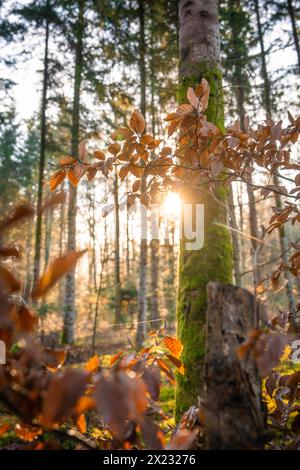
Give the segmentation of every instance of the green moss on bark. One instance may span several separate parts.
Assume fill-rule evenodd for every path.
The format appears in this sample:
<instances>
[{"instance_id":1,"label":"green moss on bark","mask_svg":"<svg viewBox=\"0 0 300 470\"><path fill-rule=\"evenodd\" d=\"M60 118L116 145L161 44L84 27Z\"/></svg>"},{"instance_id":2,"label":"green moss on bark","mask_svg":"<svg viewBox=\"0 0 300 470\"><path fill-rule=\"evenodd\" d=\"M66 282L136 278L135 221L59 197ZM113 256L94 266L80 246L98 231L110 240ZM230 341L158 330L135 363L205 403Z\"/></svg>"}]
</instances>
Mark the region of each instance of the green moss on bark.
<instances>
[{"instance_id":1,"label":"green moss on bark","mask_svg":"<svg viewBox=\"0 0 300 470\"><path fill-rule=\"evenodd\" d=\"M211 280L227 283L232 282L232 256L231 237L228 230L214 222L226 224L226 210L223 204L227 196L226 188L219 188L215 195L219 202L203 191L207 191L206 186L200 186L201 181L199 181L199 189L195 189L187 196L190 201L194 203L204 204L204 245L201 250L189 251L185 250L185 239L181 241L179 261L179 285L177 305L177 321L178 335L184 346L182 358L186 371L184 376L178 374L176 392L176 406L175 417L177 422L183 414L191 405L196 403L197 395L202 395L203 387L203 379L205 340L206 284ZM203 77L209 81L211 90L209 103L206 115L208 120L215 123L220 129L224 129L224 117L221 72L217 69L211 69L206 65L199 67L199 76L186 78L180 82L178 90L178 102L186 101L187 87L197 85Z\"/></svg>"}]
</instances>

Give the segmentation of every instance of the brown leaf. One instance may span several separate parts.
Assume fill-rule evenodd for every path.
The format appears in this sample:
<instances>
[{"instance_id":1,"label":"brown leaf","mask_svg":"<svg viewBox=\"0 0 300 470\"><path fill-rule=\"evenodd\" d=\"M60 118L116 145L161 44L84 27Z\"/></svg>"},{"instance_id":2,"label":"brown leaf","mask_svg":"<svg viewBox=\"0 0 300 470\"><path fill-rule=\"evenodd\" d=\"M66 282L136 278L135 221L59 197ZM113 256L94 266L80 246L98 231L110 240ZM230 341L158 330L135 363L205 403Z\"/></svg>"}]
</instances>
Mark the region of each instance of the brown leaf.
<instances>
[{"instance_id":1,"label":"brown leaf","mask_svg":"<svg viewBox=\"0 0 300 470\"><path fill-rule=\"evenodd\" d=\"M76 163L77 160L74 158L70 156L64 156L66 157L62 157L59 161L60 166L68 166L73 164Z\"/></svg>"},{"instance_id":2,"label":"brown leaf","mask_svg":"<svg viewBox=\"0 0 300 470\"><path fill-rule=\"evenodd\" d=\"M65 203L66 199L66 192L62 191L60 191L58 192L53 194L48 197L45 201L41 208L40 212L42 213L47 210L47 209L56 207L58 205Z\"/></svg>"},{"instance_id":3,"label":"brown leaf","mask_svg":"<svg viewBox=\"0 0 300 470\"><path fill-rule=\"evenodd\" d=\"M165 444L165 440L164 435L159 426L148 417L145 417L141 424L141 432L143 440L145 444L145 448L149 450L160 450L164 449Z\"/></svg>"},{"instance_id":4,"label":"brown leaf","mask_svg":"<svg viewBox=\"0 0 300 470\"><path fill-rule=\"evenodd\" d=\"M66 175L66 170L59 170L51 176L50 181L50 187L51 191L54 191L61 182L65 179Z\"/></svg>"},{"instance_id":5,"label":"brown leaf","mask_svg":"<svg viewBox=\"0 0 300 470\"><path fill-rule=\"evenodd\" d=\"M0 257L5 258L9 257L13 257L19 259L21 256L21 248L18 246L12 246L8 247L0 247Z\"/></svg>"},{"instance_id":6,"label":"brown leaf","mask_svg":"<svg viewBox=\"0 0 300 470\"><path fill-rule=\"evenodd\" d=\"M87 142L86 140L82 140L79 144L78 149L78 155L80 160L83 161L87 158L87 151L86 146Z\"/></svg>"},{"instance_id":7,"label":"brown leaf","mask_svg":"<svg viewBox=\"0 0 300 470\"><path fill-rule=\"evenodd\" d=\"M197 440L197 430L195 430L191 431L187 429L183 429L171 437L169 444L167 445L167 449L170 450L191 450L195 449L196 444Z\"/></svg>"},{"instance_id":8,"label":"brown leaf","mask_svg":"<svg viewBox=\"0 0 300 470\"><path fill-rule=\"evenodd\" d=\"M116 156L117 156L121 149L121 147L118 143L114 143L114 144L109 145L107 149L110 153Z\"/></svg>"},{"instance_id":9,"label":"brown leaf","mask_svg":"<svg viewBox=\"0 0 300 470\"><path fill-rule=\"evenodd\" d=\"M42 422L44 426L51 427L63 418L69 417L86 388L88 375L88 373L73 369L69 369L62 372L58 372L53 376L43 402L42 413Z\"/></svg>"},{"instance_id":10,"label":"brown leaf","mask_svg":"<svg viewBox=\"0 0 300 470\"><path fill-rule=\"evenodd\" d=\"M31 310L25 305L22 304L17 310L17 319L18 317L17 325L17 329L18 331L29 332L27 333L34 331L36 327L38 322L38 318L35 313Z\"/></svg>"},{"instance_id":11,"label":"brown leaf","mask_svg":"<svg viewBox=\"0 0 300 470\"><path fill-rule=\"evenodd\" d=\"M129 167L127 166L123 166L121 168L120 167L119 176L122 182L125 179L129 172Z\"/></svg>"},{"instance_id":12,"label":"brown leaf","mask_svg":"<svg viewBox=\"0 0 300 470\"><path fill-rule=\"evenodd\" d=\"M4 424L0 425L0 438L3 435L10 429L11 425L10 423L2 423Z\"/></svg>"},{"instance_id":13,"label":"brown leaf","mask_svg":"<svg viewBox=\"0 0 300 470\"><path fill-rule=\"evenodd\" d=\"M34 214L34 210L30 205L26 204L21 204L17 206L0 222L0 233L5 231L6 230L11 228L16 225L20 222L27 218L32 217L33 217Z\"/></svg>"},{"instance_id":14,"label":"brown leaf","mask_svg":"<svg viewBox=\"0 0 300 470\"><path fill-rule=\"evenodd\" d=\"M77 252L75 251L71 251L65 255L56 259L50 264L46 270L38 280L36 284L33 289L31 296L34 299L38 298L46 294L56 283L59 279L70 271L75 268L77 261L87 250L82 250Z\"/></svg>"},{"instance_id":15,"label":"brown leaf","mask_svg":"<svg viewBox=\"0 0 300 470\"><path fill-rule=\"evenodd\" d=\"M167 336L163 338L163 342L166 348L177 358L179 358L183 350L183 346L179 339L169 336Z\"/></svg>"},{"instance_id":16,"label":"brown leaf","mask_svg":"<svg viewBox=\"0 0 300 470\"><path fill-rule=\"evenodd\" d=\"M181 360L174 356L169 354L166 354L167 358L169 359L172 364L174 364L180 374L183 375L185 374L185 370L184 366L181 361Z\"/></svg>"},{"instance_id":17,"label":"brown leaf","mask_svg":"<svg viewBox=\"0 0 300 470\"><path fill-rule=\"evenodd\" d=\"M141 185L141 180L139 179L135 181L132 186L132 192L134 193L138 191L140 189Z\"/></svg>"},{"instance_id":18,"label":"brown leaf","mask_svg":"<svg viewBox=\"0 0 300 470\"><path fill-rule=\"evenodd\" d=\"M7 292L7 293L11 293L19 291L21 287L21 283L19 281L15 276L9 269L2 265L0 265L0 289Z\"/></svg>"},{"instance_id":19,"label":"brown leaf","mask_svg":"<svg viewBox=\"0 0 300 470\"><path fill-rule=\"evenodd\" d=\"M136 133L141 134L144 132L145 128L145 120L143 116L139 110L137 109L135 109L131 116L130 121L130 125L131 129L135 131Z\"/></svg>"},{"instance_id":20,"label":"brown leaf","mask_svg":"<svg viewBox=\"0 0 300 470\"><path fill-rule=\"evenodd\" d=\"M114 133L110 137L114 140L120 141L122 140L131 138L133 135L133 133L131 129L123 127L124 128L120 128L113 132Z\"/></svg>"},{"instance_id":21,"label":"brown leaf","mask_svg":"<svg viewBox=\"0 0 300 470\"><path fill-rule=\"evenodd\" d=\"M99 150L95 150L93 153L94 157L99 160L105 160L105 154L104 152Z\"/></svg>"},{"instance_id":22,"label":"brown leaf","mask_svg":"<svg viewBox=\"0 0 300 470\"><path fill-rule=\"evenodd\" d=\"M62 366L65 362L67 355L67 351L63 349L44 348L43 361L48 370L54 371L62 367Z\"/></svg>"}]
</instances>

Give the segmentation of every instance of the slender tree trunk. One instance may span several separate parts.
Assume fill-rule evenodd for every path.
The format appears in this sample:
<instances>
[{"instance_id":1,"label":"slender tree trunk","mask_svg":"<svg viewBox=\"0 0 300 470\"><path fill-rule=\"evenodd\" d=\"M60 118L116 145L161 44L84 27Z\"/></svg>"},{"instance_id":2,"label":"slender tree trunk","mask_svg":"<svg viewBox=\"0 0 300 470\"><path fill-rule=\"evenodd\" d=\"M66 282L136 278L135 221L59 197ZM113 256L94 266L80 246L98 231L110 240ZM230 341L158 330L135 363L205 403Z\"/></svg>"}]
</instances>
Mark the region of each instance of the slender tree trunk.
<instances>
[{"instance_id":1,"label":"slender tree trunk","mask_svg":"<svg viewBox=\"0 0 300 470\"><path fill-rule=\"evenodd\" d=\"M35 283L39 277L40 271L41 244L42 238L42 213L38 210L42 207L43 197L44 173L45 165L46 143L46 119L47 99L49 67L49 61L48 57L49 51L49 32L50 26L49 15L46 16L45 33L45 42L44 53L43 74L42 96L41 111L41 119L40 142L40 149L39 170L38 183L37 206L37 214L35 232L35 246L34 263L33 282ZM50 0L47 0L46 7L48 9L50 5Z\"/></svg>"},{"instance_id":2,"label":"slender tree trunk","mask_svg":"<svg viewBox=\"0 0 300 470\"><path fill-rule=\"evenodd\" d=\"M121 320L121 303L122 299L120 273L120 230L119 211L119 207L118 184L118 176L116 171L114 182L114 196L115 218L115 258L114 262L115 268L115 323L119 323Z\"/></svg>"},{"instance_id":3,"label":"slender tree trunk","mask_svg":"<svg viewBox=\"0 0 300 470\"><path fill-rule=\"evenodd\" d=\"M52 234L53 214L53 208L49 208L46 218L45 225L46 223L45 230L45 251L44 266L46 267L48 264L50 255L51 243Z\"/></svg>"},{"instance_id":4,"label":"slender tree trunk","mask_svg":"<svg viewBox=\"0 0 300 470\"><path fill-rule=\"evenodd\" d=\"M235 208L233 194L233 190L232 185L230 189L229 200L230 220L230 224L233 230L231 236L232 234L233 257L234 276L236 285L241 286L242 284L241 274L240 267L240 250L239 235L237 231L238 227L237 225Z\"/></svg>"},{"instance_id":5,"label":"slender tree trunk","mask_svg":"<svg viewBox=\"0 0 300 470\"><path fill-rule=\"evenodd\" d=\"M142 346L145 339L146 333L147 303L147 238L142 236L141 237L140 250L140 263L138 301L138 321L136 339L136 345L138 349ZM145 21L144 0L139 0L138 4L139 6L139 60L141 103L140 102L141 112L145 117L146 113L146 79L145 56ZM144 220L143 213L145 209L142 206L141 213L141 227L142 235L145 229L144 225L148 222ZM146 179L142 176L141 189L141 195L146 195Z\"/></svg>"},{"instance_id":6,"label":"slender tree trunk","mask_svg":"<svg viewBox=\"0 0 300 470\"><path fill-rule=\"evenodd\" d=\"M267 69L266 62L266 56L264 42L264 38L262 30L260 15L259 5L258 0L254 0L255 6L257 25L258 32L258 36L260 47L262 68L261 70L262 76L264 83L264 97L265 111L271 116L272 109L271 108L271 93L270 82ZM290 271L285 271L284 273L286 281L286 293L289 305L290 312L291 311L295 310L296 306L295 301L293 294L292 277ZM284 263L288 263L287 243L286 230L284 224L279 230L279 239L280 249L282 254L282 258ZM275 193L276 208L280 210L282 206L281 196L279 194ZM279 181L277 175L273 175L273 180L275 185L279 185Z\"/></svg>"},{"instance_id":7,"label":"slender tree trunk","mask_svg":"<svg viewBox=\"0 0 300 470\"><path fill-rule=\"evenodd\" d=\"M186 250L185 239L180 241L179 269L179 282L177 312L178 335L184 346L182 357L186 372L184 376L178 375L176 393L176 419L178 420L183 412L196 402L198 397L203 391L203 380L205 345L206 298L206 285L210 280L226 283L232 282L232 254L231 237L228 230L213 223L217 222L226 225L227 219L227 212L224 206L228 193L225 188L218 188L215 192L215 198L211 196L206 188L205 192L201 191L205 186L193 189L186 188L185 201L194 204L204 204L204 247L199 250ZM224 122L222 84L222 77L220 69L220 50L218 0L213 0L179 0L179 37L180 73L179 96L180 101L186 100L187 87L199 83L202 78L206 78L210 84L211 93L206 114L208 120L213 122L223 130Z\"/></svg>"},{"instance_id":8,"label":"slender tree trunk","mask_svg":"<svg viewBox=\"0 0 300 470\"><path fill-rule=\"evenodd\" d=\"M300 48L298 35L296 23L294 7L292 1L293 0L287 0L287 6L290 19L292 27L292 31L294 43L297 55L298 67L298 73L300 73Z\"/></svg>"},{"instance_id":9,"label":"slender tree trunk","mask_svg":"<svg viewBox=\"0 0 300 470\"><path fill-rule=\"evenodd\" d=\"M78 16L76 28L75 64L74 87L72 118L72 127L71 131L72 135L71 154L74 158L78 158L79 133L80 119L80 93L82 77L83 45L84 23L84 0L78 0ZM64 313L63 342L68 343L73 343L75 338L74 331L76 318L75 297L75 274L72 270L66 277L65 308ZM68 251L76 249L76 232L77 192L76 188L69 184L68 224L68 232L67 247Z\"/></svg>"}]
</instances>

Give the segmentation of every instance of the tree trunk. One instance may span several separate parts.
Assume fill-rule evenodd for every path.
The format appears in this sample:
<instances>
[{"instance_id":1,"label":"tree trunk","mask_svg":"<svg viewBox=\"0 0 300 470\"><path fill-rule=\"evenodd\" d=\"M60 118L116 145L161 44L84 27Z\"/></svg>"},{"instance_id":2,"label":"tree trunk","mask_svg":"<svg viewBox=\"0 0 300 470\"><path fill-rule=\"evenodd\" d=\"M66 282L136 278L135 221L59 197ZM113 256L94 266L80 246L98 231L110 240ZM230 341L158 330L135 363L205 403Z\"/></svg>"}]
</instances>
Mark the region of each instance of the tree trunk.
<instances>
[{"instance_id":1,"label":"tree trunk","mask_svg":"<svg viewBox=\"0 0 300 470\"><path fill-rule=\"evenodd\" d=\"M242 362L237 358L236 349L247 338L247 333L253 326L253 311L255 304L254 296L244 289L229 285L221 285L210 281L207 288L208 303L207 316L207 332L205 366L205 408L206 448L212 450L250 450L263 448L264 417L262 412L261 389L261 382L254 359L250 356Z\"/></svg>"},{"instance_id":2,"label":"tree trunk","mask_svg":"<svg viewBox=\"0 0 300 470\"><path fill-rule=\"evenodd\" d=\"M264 38L261 25L259 5L258 0L255 0L255 7L259 42L260 46L262 67L262 76L264 83L264 96L265 110L271 117L271 93L270 82L267 69L266 62L266 56L264 42ZM290 271L285 271L284 274L286 281L286 293L289 305L290 311L294 311L296 306L293 294L292 281L292 277ZM284 225L279 229L279 242L283 260L285 264L288 262L287 245L286 229ZM282 208L281 196L277 193L275 193L275 200L277 210ZM277 175L273 175L274 185L278 185L279 181Z\"/></svg>"},{"instance_id":3,"label":"tree trunk","mask_svg":"<svg viewBox=\"0 0 300 470\"><path fill-rule=\"evenodd\" d=\"M120 323L121 319L121 301L122 301L121 297L122 293L121 292L120 269L120 236L119 213L119 207L118 184L118 176L116 171L114 182L114 195L115 217L115 257L114 261L115 271L115 323Z\"/></svg>"},{"instance_id":4,"label":"tree trunk","mask_svg":"<svg viewBox=\"0 0 300 470\"><path fill-rule=\"evenodd\" d=\"M79 8L76 29L75 64L74 89L72 115L72 127L71 131L72 135L71 154L74 158L78 158L79 133L80 117L80 93L82 77L83 45L84 21L84 0L78 0L78 6ZM72 270L66 277L65 307L64 311L63 342L68 343L73 343L75 337L74 330L76 318L75 297L75 274ZM77 191L75 187L69 184L68 224L67 251L75 250L76 246L76 233Z\"/></svg>"},{"instance_id":5,"label":"tree trunk","mask_svg":"<svg viewBox=\"0 0 300 470\"><path fill-rule=\"evenodd\" d=\"M178 376L176 392L176 419L193 404L203 389L203 381L206 308L206 285L211 279L226 283L232 282L232 255L231 236L227 229L215 224L217 222L226 225L227 219L225 204L228 192L225 188L217 188L214 199L207 189L203 192L200 187L185 193L185 201L194 204L204 204L204 247L199 250L186 250L184 238L180 244L179 267L179 282L177 312L178 335L184 346L182 360L185 365L186 373ZM187 88L200 82L203 77L207 79L210 84L211 93L206 114L208 120L213 122L222 129L224 125L222 82L220 67L220 55L218 9L218 0L195 0L191 2L187 0L179 0L179 20L180 24L179 39L180 69L179 101L185 100Z\"/></svg>"},{"instance_id":6,"label":"tree trunk","mask_svg":"<svg viewBox=\"0 0 300 470\"><path fill-rule=\"evenodd\" d=\"M49 72L48 68L49 40L49 32L50 22L48 14L46 17L45 34L44 60L43 67L43 81L42 92L41 115L40 145L39 173L38 180L37 209L37 214L35 232L35 243L34 264L33 281L35 285L40 273L41 241L42 241L42 213L38 210L41 208L43 200L44 173L45 165L46 143L46 116L47 102L48 78ZM50 0L47 0L46 7L48 10L50 5Z\"/></svg>"},{"instance_id":7,"label":"tree trunk","mask_svg":"<svg viewBox=\"0 0 300 470\"><path fill-rule=\"evenodd\" d=\"M298 67L298 73L300 73L300 48L298 35L297 30L295 15L294 6L293 8L292 0L287 0L287 6L290 19L292 27L292 31L294 43L297 55Z\"/></svg>"},{"instance_id":8,"label":"tree trunk","mask_svg":"<svg viewBox=\"0 0 300 470\"><path fill-rule=\"evenodd\" d=\"M136 345L138 349L142 346L145 339L146 333L147 303L147 238L143 234L146 227L142 225L147 224L147 219L145 222L143 215L145 208L141 207L141 229L142 233L140 247L140 263L138 301L138 321L136 339ZM140 80L141 104L140 102L141 112L145 117L146 113L146 79L145 56L145 26L144 22L145 18L144 4L144 0L139 0L138 4L139 6L139 58ZM141 189L141 194L142 196L146 194L146 179L142 176Z\"/></svg>"},{"instance_id":9,"label":"tree trunk","mask_svg":"<svg viewBox=\"0 0 300 470\"><path fill-rule=\"evenodd\" d=\"M242 284L241 274L240 267L240 250L239 235L237 231L238 228L236 218L235 207L233 195L233 189L231 185L229 197L230 220L230 224L233 230L231 236L232 234L233 257L234 276L236 285L241 286Z\"/></svg>"}]
</instances>

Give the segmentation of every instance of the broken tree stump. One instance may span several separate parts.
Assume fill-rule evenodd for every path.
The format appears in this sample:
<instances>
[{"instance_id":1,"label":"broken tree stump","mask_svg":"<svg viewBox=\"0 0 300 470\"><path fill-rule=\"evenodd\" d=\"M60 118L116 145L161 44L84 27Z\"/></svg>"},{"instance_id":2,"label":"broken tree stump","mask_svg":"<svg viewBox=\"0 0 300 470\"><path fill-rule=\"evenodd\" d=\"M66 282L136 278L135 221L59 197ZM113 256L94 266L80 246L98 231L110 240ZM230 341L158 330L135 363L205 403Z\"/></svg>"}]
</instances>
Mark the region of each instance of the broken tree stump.
<instances>
[{"instance_id":1,"label":"broken tree stump","mask_svg":"<svg viewBox=\"0 0 300 470\"><path fill-rule=\"evenodd\" d=\"M205 370L205 406L206 448L222 450L231 449L263 449L264 421L264 416L261 398L261 381L254 361L251 355L241 362L236 355L236 348L247 339L247 334L253 327L254 296L243 288L230 285L222 285L211 281L207 287L207 324Z\"/></svg>"}]
</instances>

